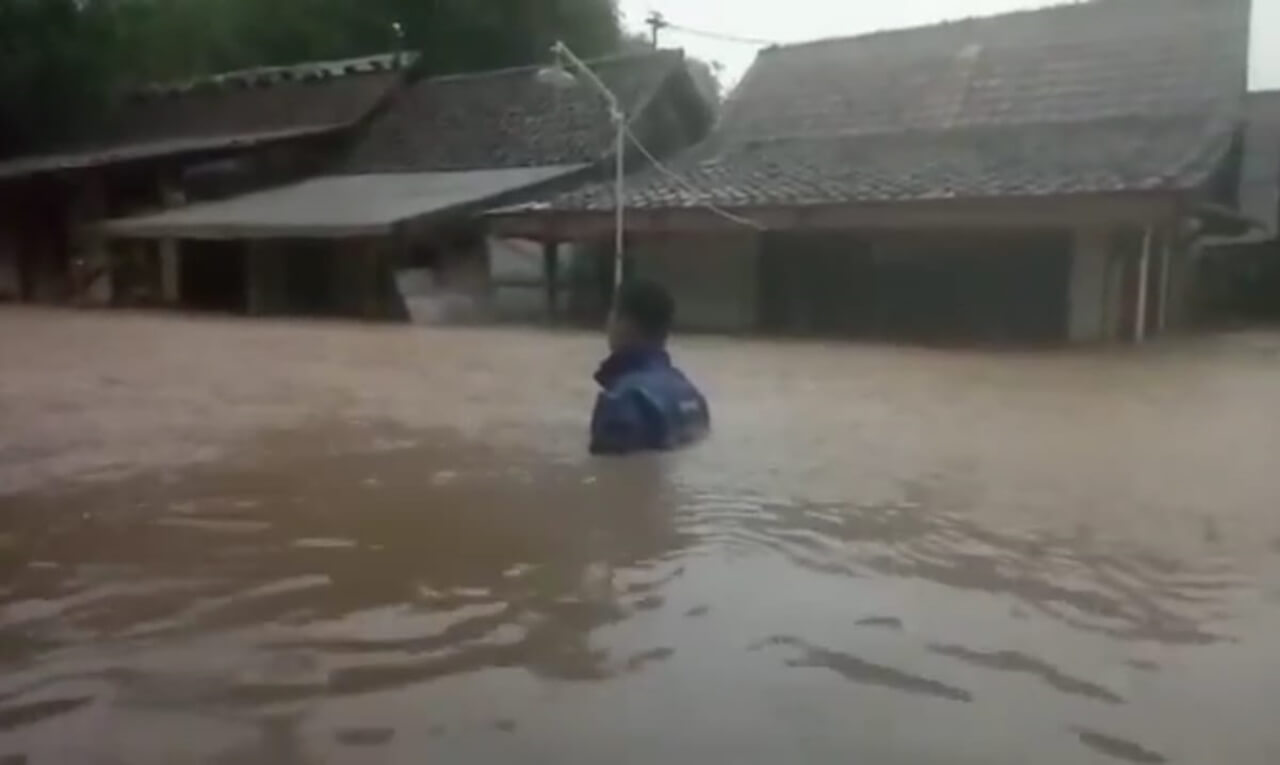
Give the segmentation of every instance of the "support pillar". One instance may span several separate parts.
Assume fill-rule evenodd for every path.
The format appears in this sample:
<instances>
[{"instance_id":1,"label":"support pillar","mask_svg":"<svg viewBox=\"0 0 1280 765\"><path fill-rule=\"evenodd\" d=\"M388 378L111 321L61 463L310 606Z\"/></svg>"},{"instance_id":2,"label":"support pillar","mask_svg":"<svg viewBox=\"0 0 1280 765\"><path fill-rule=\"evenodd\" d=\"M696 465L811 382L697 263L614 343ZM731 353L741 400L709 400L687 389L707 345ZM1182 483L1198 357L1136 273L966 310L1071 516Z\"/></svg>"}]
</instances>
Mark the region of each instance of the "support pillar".
<instances>
[{"instance_id":1,"label":"support pillar","mask_svg":"<svg viewBox=\"0 0 1280 765\"><path fill-rule=\"evenodd\" d=\"M266 265L261 245L256 241L246 242L244 255L247 298L246 302L248 315L259 316L265 314L266 302Z\"/></svg>"},{"instance_id":2,"label":"support pillar","mask_svg":"<svg viewBox=\"0 0 1280 765\"><path fill-rule=\"evenodd\" d=\"M362 293L362 309L363 317L370 320L383 318L385 314L381 286L383 251L380 240L371 239L356 245L359 250L355 253L360 260Z\"/></svg>"},{"instance_id":3,"label":"support pillar","mask_svg":"<svg viewBox=\"0 0 1280 765\"><path fill-rule=\"evenodd\" d=\"M1170 281L1171 256L1170 235L1162 237L1159 299L1157 323L1159 332L1163 333L1167 327Z\"/></svg>"},{"instance_id":4,"label":"support pillar","mask_svg":"<svg viewBox=\"0 0 1280 765\"><path fill-rule=\"evenodd\" d=\"M172 306L180 303L180 242L175 239L163 239L158 242L160 273L160 297L163 304ZM180 185L166 181L161 181L159 192L162 206L167 209L182 206L186 201L185 193Z\"/></svg>"},{"instance_id":5,"label":"support pillar","mask_svg":"<svg viewBox=\"0 0 1280 765\"><path fill-rule=\"evenodd\" d=\"M1149 286L1150 259L1152 246L1152 232L1149 227L1144 234L1137 281L1137 290L1135 310L1134 335L1134 342L1140 344L1145 340L1146 332L1147 297Z\"/></svg>"}]
</instances>

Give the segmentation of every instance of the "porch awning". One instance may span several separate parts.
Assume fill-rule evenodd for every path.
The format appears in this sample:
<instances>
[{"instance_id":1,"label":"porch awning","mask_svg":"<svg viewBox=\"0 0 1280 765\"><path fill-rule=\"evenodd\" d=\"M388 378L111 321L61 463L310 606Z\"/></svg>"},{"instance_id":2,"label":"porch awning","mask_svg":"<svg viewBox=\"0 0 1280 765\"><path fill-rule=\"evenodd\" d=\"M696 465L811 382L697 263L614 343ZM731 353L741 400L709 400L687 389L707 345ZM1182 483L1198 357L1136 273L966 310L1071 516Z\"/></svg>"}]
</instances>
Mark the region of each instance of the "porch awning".
<instances>
[{"instance_id":1,"label":"porch awning","mask_svg":"<svg viewBox=\"0 0 1280 765\"><path fill-rule=\"evenodd\" d=\"M270 190L143 215L110 220L100 224L100 230L109 237L144 239L203 239L334 238L389 235L398 226L496 200L570 175L585 167L581 165L535 167L465 171L325 176Z\"/></svg>"}]
</instances>

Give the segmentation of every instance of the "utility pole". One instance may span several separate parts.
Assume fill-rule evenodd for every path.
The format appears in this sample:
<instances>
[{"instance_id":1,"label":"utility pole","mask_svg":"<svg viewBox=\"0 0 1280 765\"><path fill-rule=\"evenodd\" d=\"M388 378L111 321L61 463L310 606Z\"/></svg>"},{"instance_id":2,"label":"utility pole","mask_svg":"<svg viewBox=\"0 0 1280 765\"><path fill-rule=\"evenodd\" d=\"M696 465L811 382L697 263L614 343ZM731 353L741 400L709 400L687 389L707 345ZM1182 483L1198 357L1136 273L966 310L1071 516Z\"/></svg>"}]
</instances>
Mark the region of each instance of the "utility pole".
<instances>
[{"instance_id":1,"label":"utility pole","mask_svg":"<svg viewBox=\"0 0 1280 765\"><path fill-rule=\"evenodd\" d=\"M646 19L645 24L651 28L652 40L652 45L656 50L659 46L659 37L660 31L670 26L662 13L658 11L652 11Z\"/></svg>"}]
</instances>

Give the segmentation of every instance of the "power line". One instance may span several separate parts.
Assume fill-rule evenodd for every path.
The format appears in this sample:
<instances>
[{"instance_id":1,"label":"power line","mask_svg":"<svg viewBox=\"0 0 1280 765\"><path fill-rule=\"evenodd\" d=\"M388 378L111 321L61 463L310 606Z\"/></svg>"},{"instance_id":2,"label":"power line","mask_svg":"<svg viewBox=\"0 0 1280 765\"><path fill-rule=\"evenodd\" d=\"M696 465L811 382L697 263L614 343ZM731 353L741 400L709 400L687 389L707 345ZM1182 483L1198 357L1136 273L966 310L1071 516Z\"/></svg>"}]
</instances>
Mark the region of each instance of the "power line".
<instances>
[{"instance_id":1,"label":"power line","mask_svg":"<svg viewBox=\"0 0 1280 765\"><path fill-rule=\"evenodd\" d=\"M688 34L715 40L755 46L769 46L781 44L777 41L768 39L743 36L714 32L663 21L663 28L667 28Z\"/></svg>"},{"instance_id":2,"label":"power line","mask_svg":"<svg viewBox=\"0 0 1280 765\"><path fill-rule=\"evenodd\" d=\"M692 193L698 195L704 194L703 190L676 172L667 167L645 147L629 126L625 126L626 133L631 142L652 165L656 169ZM766 226L754 220L731 213L709 202L697 202L698 205L731 222L761 231L766 230ZM617 204L624 204L624 200L617 200Z\"/></svg>"},{"instance_id":3,"label":"power line","mask_svg":"<svg viewBox=\"0 0 1280 765\"><path fill-rule=\"evenodd\" d=\"M659 47L659 36L661 31L671 29L691 35L727 42L756 46L766 46L779 44L773 40L715 32L677 24L670 22L661 11L651 11L643 23L650 28L653 47Z\"/></svg>"}]
</instances>

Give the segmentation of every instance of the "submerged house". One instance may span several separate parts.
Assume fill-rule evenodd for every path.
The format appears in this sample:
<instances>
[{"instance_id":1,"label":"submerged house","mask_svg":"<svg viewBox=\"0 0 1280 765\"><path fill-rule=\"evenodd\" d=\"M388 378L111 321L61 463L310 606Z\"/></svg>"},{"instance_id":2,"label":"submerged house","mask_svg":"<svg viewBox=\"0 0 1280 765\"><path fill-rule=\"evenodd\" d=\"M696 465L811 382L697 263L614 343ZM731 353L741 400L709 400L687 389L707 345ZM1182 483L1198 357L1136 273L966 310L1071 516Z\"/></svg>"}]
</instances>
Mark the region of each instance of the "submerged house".
<instances>
[{"instance_id":1,"label":"submerged house","mask_svg":"<svg viewBox=\"0 0 1280 765\"><path fill-rule=\"evenodd\" d=\"M34 301L133 304L218 301L218 284L230 278L224 263L189 252L180 269L174 241L109 245L96 225L105 218L183 204L186 200L222 196L312 173L342 148L403 80L410 58L399 54L237 71L180 83L144 87L126 96L89 135L41 154L0 160L0 298Z\"/></svg>"},{"instance_id":2,"label":"submerged house","mask_svg":"<svg viewBox=\"0 0 1280 765\"><path fill-rule=\"evenodd\" d=\"M302 181L231 198L108 221L102 233L117 240L181 240L183 262L193 252L212 252L240 269L241 279L226 284L227 301L253 314L314 314L401 319L417 305L427 312L460 300L474 310L485 310L493 290L488 266L490 246L477 215L492 206L517 202L529 194L569 188L598 177L611 163L615 133L605 101L589 86L561 91L542 81L539 65L506 70L426 78L401 89L347 152L334 158L323 172ZM691 145L706 134L712 112L692 81L680 51L663 51L598 60L589 65L621 100L631 128L656 150L668 153ZM402 294L414 296L407 306Z\"/></svg>"},{"instance_id":3,"label":"submerged house","mask_svg":"<svg viewBox=\"0 0 1280 765\"><path fill-rule=\"evenodd\" d=\"M892 336L926 340L1091 341L1141 338L1185 321L1194 257L1205 234L1243 230L1247 224L1233 208L1246 80L1248 0L1095 0L1088 2L917 28L771 48L762 52L728 102L711 137L666 164L628 179L625 198L630 269L669 284L680 302L683 324L694 329ZM591 242L611 236L615 195L608 184L594 184L490 215L495 232L547 242Z\"/></svg>"}]
</instances>

